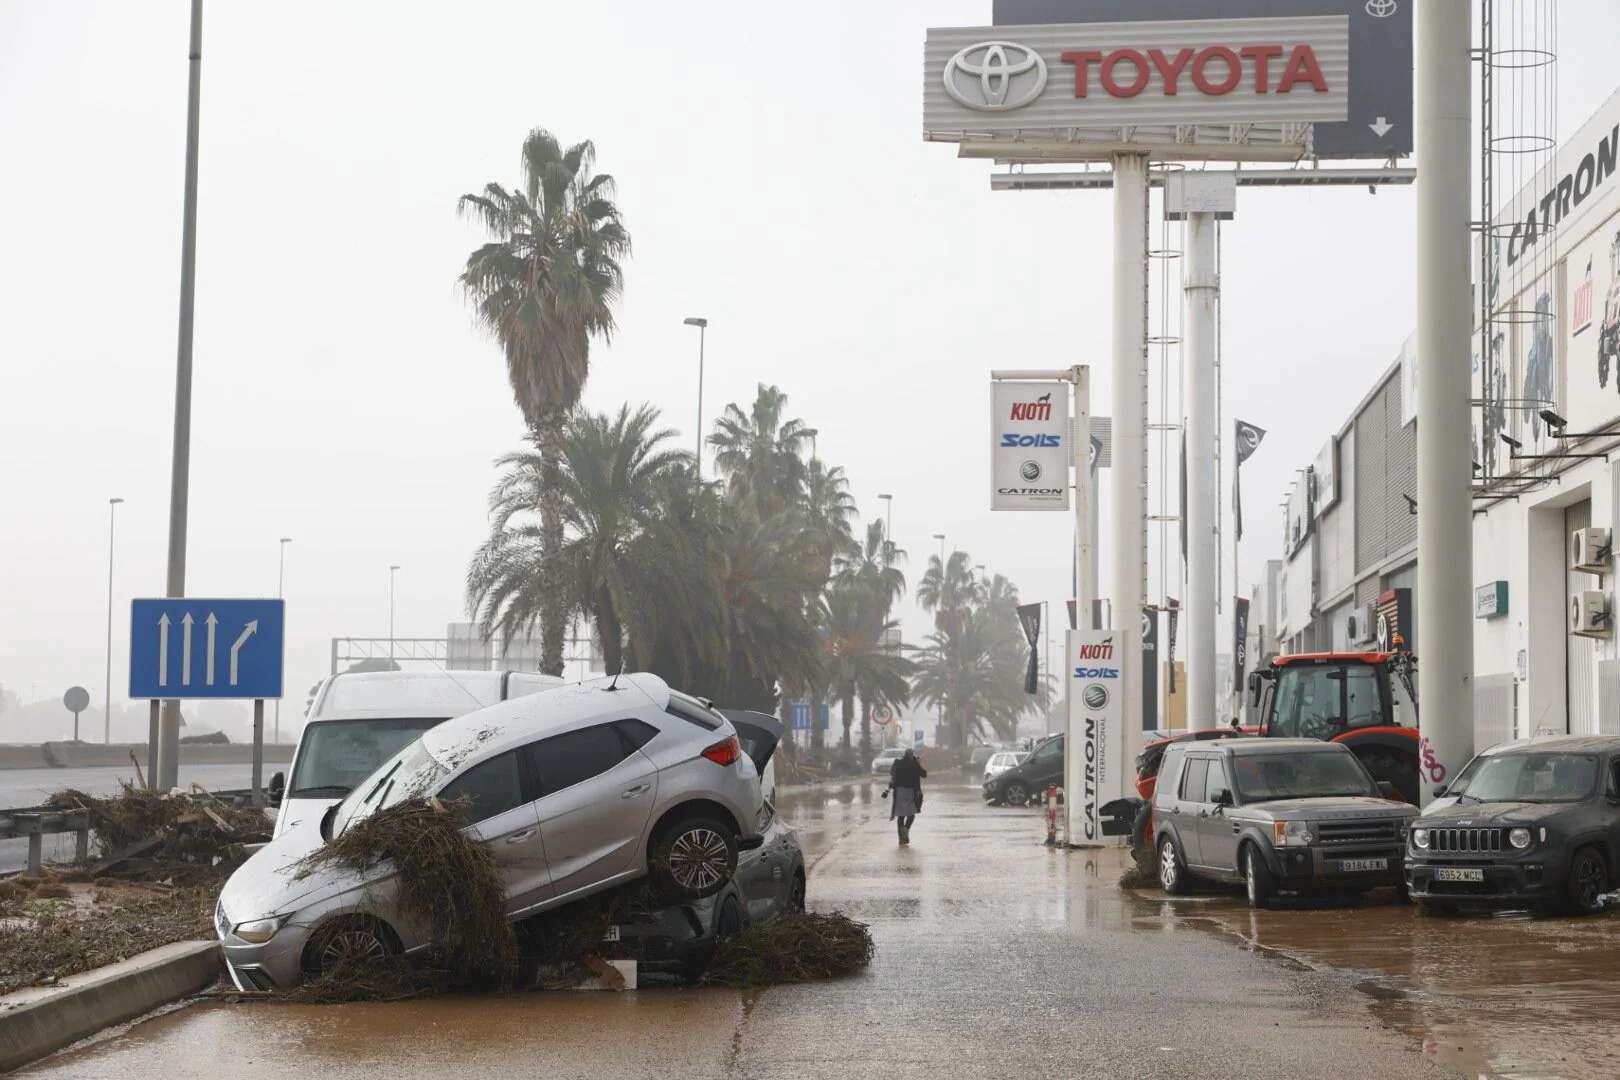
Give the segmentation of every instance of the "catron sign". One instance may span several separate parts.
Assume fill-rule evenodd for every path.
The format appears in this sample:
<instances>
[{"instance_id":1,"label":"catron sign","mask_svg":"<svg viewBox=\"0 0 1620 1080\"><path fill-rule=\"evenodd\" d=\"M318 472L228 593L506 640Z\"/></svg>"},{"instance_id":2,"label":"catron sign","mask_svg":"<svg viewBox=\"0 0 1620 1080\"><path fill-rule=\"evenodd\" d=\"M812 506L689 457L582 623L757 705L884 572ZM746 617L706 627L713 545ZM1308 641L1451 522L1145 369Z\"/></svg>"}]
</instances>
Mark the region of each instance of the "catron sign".
<instances>
[{"instance_id":1,"label":"catron sign","mask_svg":"<svg viewBox=\"0 0 1620 1080\"><path fill-rule=\"evenodd\" d=\"M1124 795L1126 757L1123 711L1123 668L1127 661L1123 635L1111 630L1070 630L1067 635L1067 720L1065 754L1065 804L1068 810L1069 844L1101 844L1100 806Z\"/></svg>"},{"instance_id":2,"label":"catron sign","mask_svg":"<svg viewBox=\"0 0 1620 1080\"><path fill-rule=\"evenodd\" d=\"M1344 121L1348 116L1349 28L1346 15L1308 17L1204 20L1163 22L1073 23L928 30L925 52L924 129L995 133L1141 124L1310 123Z\"/></svg>"},{"instance_id":3,"label":"catron sign","mask_svg":"<svg viewBox=\"0 0 1620 1080\"><path fill-rule=\"evenodd\" d=\"M991 433L992 443L992 510L1067 510L1069 506L1069 467L1073 458L1070 442L1073 436L1068 409L1068 385L1060 382L1031 382L992 381Z\"/></svg>"}]
</instances>

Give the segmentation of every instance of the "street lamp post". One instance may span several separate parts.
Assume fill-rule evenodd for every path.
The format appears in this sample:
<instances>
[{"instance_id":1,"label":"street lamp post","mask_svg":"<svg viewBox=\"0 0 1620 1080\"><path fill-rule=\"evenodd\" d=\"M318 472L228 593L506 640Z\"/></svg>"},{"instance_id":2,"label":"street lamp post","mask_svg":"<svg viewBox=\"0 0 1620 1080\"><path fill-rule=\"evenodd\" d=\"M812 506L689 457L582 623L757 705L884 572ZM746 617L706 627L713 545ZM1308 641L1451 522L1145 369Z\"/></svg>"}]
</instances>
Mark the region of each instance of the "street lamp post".
<instances>
[{"instance_id":1,"label":"street lamp post","mask_svg":"<svg viewBox=\"0 0 1620 1080\"><path fill-rule=\"evenodd\" d=\"M945 533L932 534L932 538L938 540L940 545L940 585L942 590L945 582ZM937 710L937 726L943 732L943 703L941 702Z\"/></svg>"},{"instance_id":2,"label":"street lamp post","mask_svg":"<svg viewBox=\"0 0 1620 1080\"><path fill-rule=\"evenodd\" d=\"M284 592L284 574L286 545L291 542L291 537L280 537L278 547L278 584L277 599L283 598ZM275 705L273 736L272 742L279 744L279 716L281 699L277 698Z\"/></svg>"},{"instance_id":3,"label":"street lamp post","mask_svg":"<svg viewBox=\"0 0 1620 1080\"><path fill-rule=\"evenodd\" d=\"M104 744L110 744L111 653L112 635L113 603L114 544L116 506L125 501L120 497L109 498L109 555L106 658L104 709Z\"/></svg>"},{"instance_id":4,"label":"street lamp post","mask_svg":"<svg viewBox=\"0 0 1620 1080\"><path fill-rule=\"evenodd\" d=\"M886 567L892 558L892 509L893 495L884 493L877 497L886 503L885 517L884 544L883 558Z\"/></svg>"},{"instance_id":5,"label":"street lamp post","mask_svg":"<svg viewBox=\"0 0 1620 1080\"><path fill-rule=\"evenodd\" d=\"M389 566L390 574L389 630L390 660L394 660L395 650L394 640L395 630L395 588L397 571L401 568L398 564Z\"/></svg>"},{"instance_id":6,"label":"street lamp post","mask_svg":"<svg viewBox=\"0 0 1620 1080\"><path fill-rule=\"evenodd\" d=\"M698 480L701 481L701 449L703 440L702 427L702 415L705 337L708 320L703 317L688 317L683 320L684 325L697 327L700 332L699 364L697 404L696 445L695 472Z\"/></svg>"}]
</instances>

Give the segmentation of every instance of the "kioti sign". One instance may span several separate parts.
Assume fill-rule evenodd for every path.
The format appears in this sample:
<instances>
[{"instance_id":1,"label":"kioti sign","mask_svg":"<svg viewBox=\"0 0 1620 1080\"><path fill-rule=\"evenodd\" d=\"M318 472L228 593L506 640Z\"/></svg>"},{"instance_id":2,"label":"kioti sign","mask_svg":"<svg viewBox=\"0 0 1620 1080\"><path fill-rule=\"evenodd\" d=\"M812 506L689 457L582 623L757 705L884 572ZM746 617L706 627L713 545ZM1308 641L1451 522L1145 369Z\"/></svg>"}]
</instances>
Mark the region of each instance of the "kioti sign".
<instances>
[{"instance_id":1,"label":"kioti sign","mask_svg":"<svg viewBox=\"0 0 1620 1080\"><path fill-rule=\"evenodd\" d=\"M1067 716L1065 770L1065 797L1070 845L1100 844L1102 840L1100 806L1124 795L1126 756L1122 702L1124 665L1128 662L1119 643L1124 636L1109 630L1070 630L1067 636Z\"/></svg>"},{"instance_id":2,"label":"kioti sign","mask_svg":"<svg viewBox=\"0 0 1620 1080\"><path fill-rule=\"evenodd\" d=\"M1065 383L996 381L992 383L992 510L1066 510L1069 506L1069 478L1071 425L1068 410L1068 387Z\"/></svg>"}]
</instances>

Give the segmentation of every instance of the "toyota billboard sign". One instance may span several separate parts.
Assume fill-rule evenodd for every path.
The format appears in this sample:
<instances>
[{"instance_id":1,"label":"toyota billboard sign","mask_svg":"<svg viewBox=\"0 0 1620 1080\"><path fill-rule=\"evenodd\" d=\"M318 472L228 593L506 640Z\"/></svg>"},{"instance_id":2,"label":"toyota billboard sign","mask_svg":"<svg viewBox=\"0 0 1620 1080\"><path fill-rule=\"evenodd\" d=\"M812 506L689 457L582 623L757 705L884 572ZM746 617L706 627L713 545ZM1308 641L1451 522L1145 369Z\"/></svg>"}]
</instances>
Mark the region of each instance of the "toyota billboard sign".
<instances>
[{"instance_id":1,"label":"toyota billboard sign","mask_svg":"<svg viewBox=\"0 0 1620 1080\"><path fill-rule=\"evenodd\" d=\"M1067 510L1069 506L1069 468L1072 456L1070 443L1073 433L1069 418L1067 385L1059 382L992 382L992 510Z\"/></svg>"},{"instance_id":2,"label":"toyota billboard sign","mask_svg":"<svg viewBox=\"0 0 1620 1080\"><path fill-rule=\"evenodd\" d=\"M1222 6L1222 18L1207 18L1208 0L996 0L992 27L929 29L925 46L924 137L936 140L1064 141L1083 157L1083 145L1127 142L1176 147L1188 157L1386 157L1410 153L1412 140L1411 0L1238 0Z\"/></svg>"}]
</instances>

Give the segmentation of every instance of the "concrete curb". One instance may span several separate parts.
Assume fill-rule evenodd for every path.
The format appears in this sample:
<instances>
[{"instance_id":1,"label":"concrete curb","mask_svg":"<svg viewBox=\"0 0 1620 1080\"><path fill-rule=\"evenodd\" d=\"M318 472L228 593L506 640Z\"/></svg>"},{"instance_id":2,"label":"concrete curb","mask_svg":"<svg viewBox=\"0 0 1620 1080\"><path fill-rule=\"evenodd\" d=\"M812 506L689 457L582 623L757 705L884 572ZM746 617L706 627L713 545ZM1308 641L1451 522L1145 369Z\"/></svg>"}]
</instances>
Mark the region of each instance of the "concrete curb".
<instances>
[{"instance_id":1,"label":"concrete curb","mask_svg":"<svg viewBox=\"0 0 1620 1080\"><path fill-rule=\"evenodd\" d=\"M216 982L221 969L220 949L216 942L190 941L170 944L138 955L120 963L67 978L60 986L32 988L0 998L0 1072L10 1071L108 1027L127 1021L204 989Z\"/></svg>"}]
</instances>

